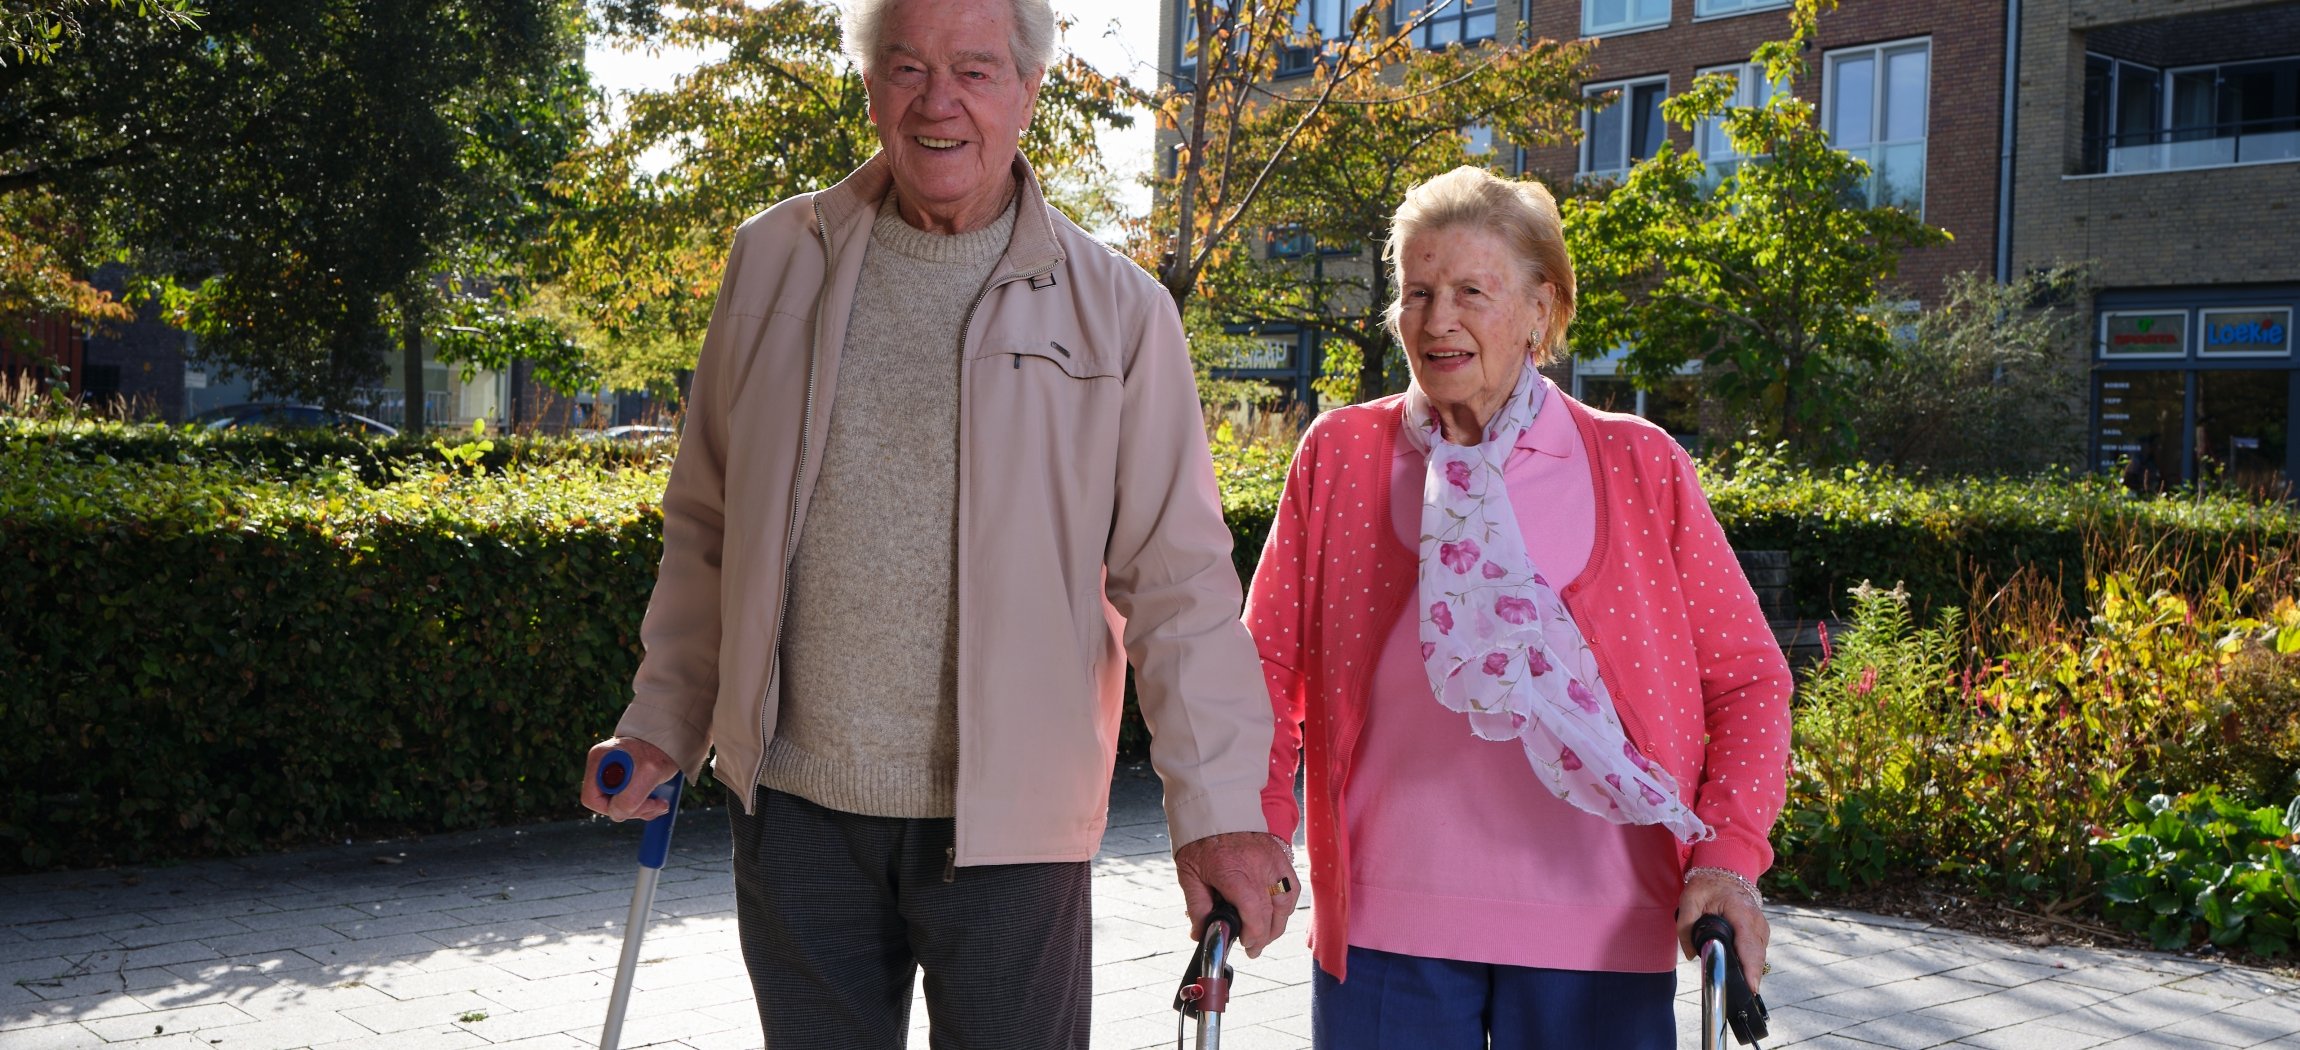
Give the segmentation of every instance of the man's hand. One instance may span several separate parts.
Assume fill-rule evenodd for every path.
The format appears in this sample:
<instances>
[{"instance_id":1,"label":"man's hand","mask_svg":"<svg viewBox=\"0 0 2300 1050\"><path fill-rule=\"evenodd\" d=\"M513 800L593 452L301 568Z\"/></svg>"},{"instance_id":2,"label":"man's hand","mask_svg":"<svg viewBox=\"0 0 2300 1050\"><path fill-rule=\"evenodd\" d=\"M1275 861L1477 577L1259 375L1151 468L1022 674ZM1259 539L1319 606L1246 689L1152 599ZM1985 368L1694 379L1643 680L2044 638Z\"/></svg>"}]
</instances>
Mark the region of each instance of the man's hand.
<instances>
[{"instance_id":1,"label":"man's hand","mask_svg":"<svg viewBox=\"0 0 2300 1050\"><path fill-rule=\"evenodd\" d=\"M1676 918L1681 951L1687 959L1693 958L1691 927L1704 914L1716 914L1724 917L1734 930L1734 945L1750 991L1757 993L1763 975L1770 926L1745 885L1726 876L1707 872L1698 872L1685 884Z\"/></svg>"},{"instance_id":2,"label":"man's hand","mask_svg":"<svg viewBox=\"0 0 2300 1050\"><path fill-rule=\"evenodd\" d=\"M589 749L582 779L581 802L588 809L617 821L633 819L649 820L668 812L668 803L651 797L651 792L680 771L678 765L665 753L649 742L635 738L608 738ZM634 761L630 783L615 796L603 795L596 783L598 767L606 753L617 748L626 751Z\"/></svg>"},{"instance_id":3,"label":"man's hand","mask_svg":"<svg viewBox=\"0 0 2300 1050\"><path fill-rule=\"evenodd\" d=\"M1233 832L1204 837L1185 844L1175 852L1177 878L1183 891L1193 940L1202 937L1204 922L1213 905L1212 893L1218 893L1236 907L1244 927L1239 935L1249 957L1257 957L1260 951L1284 932L1302 888L1278 839L1264 832Z\"/></svg>"}]
</instances>

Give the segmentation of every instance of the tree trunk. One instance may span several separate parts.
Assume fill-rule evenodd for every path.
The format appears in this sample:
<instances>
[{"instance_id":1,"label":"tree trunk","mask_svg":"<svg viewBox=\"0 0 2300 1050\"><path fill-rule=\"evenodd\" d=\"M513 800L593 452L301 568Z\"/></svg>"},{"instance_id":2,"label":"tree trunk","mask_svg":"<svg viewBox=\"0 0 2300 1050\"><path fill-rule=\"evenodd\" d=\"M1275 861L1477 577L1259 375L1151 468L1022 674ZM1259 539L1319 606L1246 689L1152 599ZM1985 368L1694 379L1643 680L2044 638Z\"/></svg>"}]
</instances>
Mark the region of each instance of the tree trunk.
<instances>
[{"instance_id":1,"label":"tree trunk","mask_svg":"<svg viewBox=\"0 0 2300 1050\"><path fill-rule=\"evenodd\" d=\"M401 429L404 434L420 434L426 429L423 357L423 328L419 294L411 293L404 297L402 305L401 328L403 367L403 417Z\"/></svg>"},{"instance_id":2,"label":"tree trunk","mask_svg":"<svg viewBox=\"0 0 2300 1050\"><path fill-rule=\"evenodd\" d=\"M1368 285L1367 323L1359 329L1365 334L1358 339L1361 350L1360 369L1356 402L1363 403L1387 394L1386 367L1389 340L1385 328L1380 321L1388 305L1390 275L1382 261L1384 241L1369 240L1367 252L1374 270Z\"/></svg>"}]
</instances>

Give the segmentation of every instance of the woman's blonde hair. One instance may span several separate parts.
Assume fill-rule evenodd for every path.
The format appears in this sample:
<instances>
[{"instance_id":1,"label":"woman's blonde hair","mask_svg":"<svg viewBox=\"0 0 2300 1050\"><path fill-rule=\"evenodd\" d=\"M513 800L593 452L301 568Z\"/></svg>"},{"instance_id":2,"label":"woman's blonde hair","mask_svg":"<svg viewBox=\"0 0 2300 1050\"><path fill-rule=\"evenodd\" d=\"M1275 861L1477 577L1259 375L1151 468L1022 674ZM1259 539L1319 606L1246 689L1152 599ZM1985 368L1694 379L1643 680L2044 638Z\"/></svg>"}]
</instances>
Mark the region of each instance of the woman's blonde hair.
<instances>
[{"instance_id":1,"label":"woman's blonde hair","mask_svg":"<svg viewBox=\"0 0 2300 1050\"><path fill-rule=\"evenodd\" d=\"M1505 180L1480 167L1465 165L1409 188L1392 220L1383 263L1390 268L1394 299L1386 308L1385 323L1393 338L1400 338L1403 284L1399 263L1404 244L1413 237L1455 226L1492 231L1501 237L1522 265L1528 294L1545 281L1556 287L1549 323L1541 345L1532 348L1536 365L1548 365L1565 345L1565 335L1574 313L1575 280L1565 244L1557 205L1550 191L1537 182Z\"/></svg>"}]
</instances>

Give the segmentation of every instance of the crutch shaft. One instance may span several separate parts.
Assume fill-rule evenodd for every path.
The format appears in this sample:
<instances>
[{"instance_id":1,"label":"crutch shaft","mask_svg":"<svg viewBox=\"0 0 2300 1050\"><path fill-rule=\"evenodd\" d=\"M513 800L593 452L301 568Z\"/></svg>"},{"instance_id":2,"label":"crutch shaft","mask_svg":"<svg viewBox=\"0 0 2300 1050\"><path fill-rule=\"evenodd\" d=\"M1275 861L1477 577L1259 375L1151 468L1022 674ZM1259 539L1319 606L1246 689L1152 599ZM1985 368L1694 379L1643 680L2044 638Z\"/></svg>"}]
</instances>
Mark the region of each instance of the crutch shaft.
<instances>
[{"instance_id":1,"label":"crutch shaft","mask_svg":"<svg viewBox=\"0 0 2300 1050\"><path fill-rule=\"evenodd\" d=\"M626 931L600 1044L601 1050L618 1050L621 1031L641 950L646 919L651 912L661 869L642 867L635 886L626 925Z\"/></svg>"}]
</instances>

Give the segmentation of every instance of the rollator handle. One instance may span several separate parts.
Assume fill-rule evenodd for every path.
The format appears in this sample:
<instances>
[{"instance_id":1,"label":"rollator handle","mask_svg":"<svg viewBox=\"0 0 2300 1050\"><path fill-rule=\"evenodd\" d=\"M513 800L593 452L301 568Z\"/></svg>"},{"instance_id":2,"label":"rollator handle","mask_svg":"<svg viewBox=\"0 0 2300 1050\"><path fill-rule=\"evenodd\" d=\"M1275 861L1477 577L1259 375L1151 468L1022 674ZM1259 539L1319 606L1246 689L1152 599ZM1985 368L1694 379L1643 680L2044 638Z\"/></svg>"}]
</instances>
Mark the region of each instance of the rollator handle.
<instances>
[{"instance_id":1,"label":"rollator handle","mask_svg":"<svg viewBox=\"0 0 2300 1050\"><path fill-rule=\"evenodd\" d=\"M1219 1014L1225 1009L1234 972L1229 962L1229 949L1242 932L1243 924L1236 907L1215 892L1212 908L1206 917L1199 949L1193 953L1173 1003L1173 1008L1188 1018L1196 1018L1203 1014Z\"/></svg>"},{"instance_id":2,"label":"rollator handle","mask_svg":"<svg viewBox=\"0 0 2300 1050\"><path fill-rule=\"evenodd\" d=\"M1750 989L1735 947L1735 931L1722 915L1708 914L1697 919L1691 931L1696 958L1705 958L1708 945L1716 944L1721 952L1725 975L1724 1002L1726 1019L1738 1043L1747 1045L1768 1037L1769 1013L1761 997Z\"/></svg>"}]
</instances>

